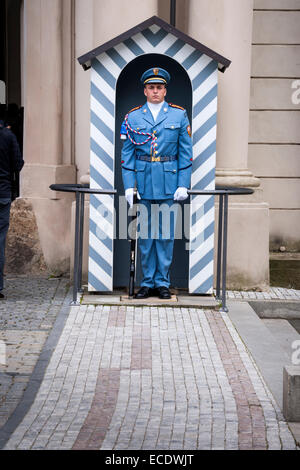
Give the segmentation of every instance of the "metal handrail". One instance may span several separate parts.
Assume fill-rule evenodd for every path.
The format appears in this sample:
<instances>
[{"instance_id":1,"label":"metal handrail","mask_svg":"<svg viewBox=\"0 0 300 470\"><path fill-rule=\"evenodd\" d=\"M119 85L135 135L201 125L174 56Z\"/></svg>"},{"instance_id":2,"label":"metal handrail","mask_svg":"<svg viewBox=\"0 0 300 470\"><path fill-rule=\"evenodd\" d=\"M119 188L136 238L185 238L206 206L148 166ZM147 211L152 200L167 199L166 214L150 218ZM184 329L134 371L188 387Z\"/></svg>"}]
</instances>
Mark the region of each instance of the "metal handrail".
<instances>
[{"instance_id":1,"label":"metal handrail","mask_svg":"<svg viewBox=\"0 0 300 470\"><path fill-rule=\"evenodd\" d=\"M227 258L227 243L228 221L228 195L241 195L252 194L255 190L248 188L240 188L234 187L216 186L216 189L212 190L188 190L188 192L191 196L202 195L208 195L219 196L219 209L218 232L217 270L216 285L216 299L223 302L219 312L228 312L228 309L226 305L226 280ZM222 269L222 296L220 296L221 271Z\"/></svg>"},{"instance_id":2,"label":"metal handrail","mask_svg":"<svg viewBox=\"0 0 300 470\"><path fill-rule=\"evenodd\" d=\"M113 189L112 190L94 189L89 188L89 184L53 184L48 187L53 191L70 192L74 192L76 195L76 207L75 230L74 262L73 275L73 299L70 305L80 305L77 301L77 292L83 292L82 285L82 264L83 242L84 212L84 204L85 194L111 195L116 194L117 191Z\"/></svg>"},{"instance_id":3,"label":"metal handrail","mask_svg":"<svg viewBox=\"0 0 300 470\"><path fill-rule=\"evenodd\" d=\"M207 195L221 195L225 194L230 195L236 195L251 194L255 191L253 189L247 188L228 187L222 186L216 186L216 190L188 190L188 193L192 195L202 195L200 194Z\"/></svg>"},{"instance_id":4,"label":"metal handrail","mask_svg":"<svg viewBox=\"0 0 300 470\"><path fill-rule=\"evenodd\" d=\"M221 312L228 312L226 305L226 279L227 257L227 242L228 220L228 195L243 195L252 194L255 190L248 188L241 188L220 186L216 186L215 190L188 190L188 194L192 196L203 195L208 195L219 196L219 212L218 235L217 267L216 288L216 299L222 302ZM77 301L77 292L83 292L81 284L82 280L82 262L83 240L84 210L84 202L85 194L113 195L118 192L114 189L110 190L96 189L91 189L88 184L51 184L50 189L54 191L71 192L76 192L76 208L75 231L74 262L74 272L73 299L70 305L80 305ZM220 296L221 274L222 269L222 296Z\"/></svg>"}]
</instances>

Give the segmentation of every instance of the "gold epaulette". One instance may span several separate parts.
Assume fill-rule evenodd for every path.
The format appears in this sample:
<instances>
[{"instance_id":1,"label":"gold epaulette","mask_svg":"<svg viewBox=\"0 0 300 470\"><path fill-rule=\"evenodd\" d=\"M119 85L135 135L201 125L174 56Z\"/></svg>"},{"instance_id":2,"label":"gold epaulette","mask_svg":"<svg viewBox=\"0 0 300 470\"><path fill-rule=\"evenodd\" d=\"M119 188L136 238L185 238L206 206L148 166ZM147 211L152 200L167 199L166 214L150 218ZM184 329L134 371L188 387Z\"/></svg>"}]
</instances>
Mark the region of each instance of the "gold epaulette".
<instances>
[{"instance_id":1,"label":"gold epaulette","mask_svg":"<svg viewBox=\"0 0 300 470\"><path fill-rule=\"evenodd\" d=\"M128 112L128 114L136 110L141 108L143 106L141 105L136 107L135 107Z\"/></svg>"},{"instance_id":2,"label":"gold epaulette","mask_svg":"<svg viewBox=\"0 0 300 470\"><path fill-rule=\"evenodd\" d=\"M186 110L184 108L178 105L171 103L167 103L170 105L169 106L177 108L182 110Z\"/></svg>"}]
</instances>

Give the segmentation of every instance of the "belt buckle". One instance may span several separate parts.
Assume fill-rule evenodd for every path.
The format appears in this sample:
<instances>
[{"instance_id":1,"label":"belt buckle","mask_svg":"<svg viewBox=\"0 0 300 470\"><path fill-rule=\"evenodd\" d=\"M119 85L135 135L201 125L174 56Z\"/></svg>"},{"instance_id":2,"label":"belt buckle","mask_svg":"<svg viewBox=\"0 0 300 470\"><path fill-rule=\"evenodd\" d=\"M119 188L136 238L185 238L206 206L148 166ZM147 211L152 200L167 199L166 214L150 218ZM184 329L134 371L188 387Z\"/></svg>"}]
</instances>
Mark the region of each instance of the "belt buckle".
<instances>
[{"instance_id":1,"label":"belt buckle","mask_svg":"<svg viewBox=\"0 0 300 470\"><path fill-rule=\"evenodd\" d=\"M160 157L153 157L152 155L151 160L153 162L159 162L160 161Z\"/></svg>"}]
</instances>

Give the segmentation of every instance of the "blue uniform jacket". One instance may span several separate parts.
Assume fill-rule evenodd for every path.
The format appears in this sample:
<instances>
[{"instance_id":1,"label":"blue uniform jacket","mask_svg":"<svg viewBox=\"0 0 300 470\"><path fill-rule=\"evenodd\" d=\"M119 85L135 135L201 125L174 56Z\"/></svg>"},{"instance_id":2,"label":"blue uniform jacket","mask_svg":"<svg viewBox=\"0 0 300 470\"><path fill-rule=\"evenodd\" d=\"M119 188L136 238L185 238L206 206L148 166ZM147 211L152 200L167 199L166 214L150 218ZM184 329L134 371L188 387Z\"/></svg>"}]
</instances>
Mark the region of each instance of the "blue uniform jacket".
<instances>
[{"instance_id":1,"label":"blue uniform jacket","mask_svg":"<svg viewBox=\"0 0 300 470\"><path fill-rule=\"evenodd\" d=\"M192 141L189 121L185 109L164 102L155 122L146 102L146 104L129 112L128 123L132 129L143 132L154 133L155 137L154 157L165 156L177 156L177 160L162 162L149 162L136 159L136 155L145 155L150 156L151 140L142 145L134 145L128 137L124 142L121 158L122 162L122 173L124 189L133 188L136 182L138 191L142 199L172 199L177 187L185 187L189 189L192 169ZM146 140L147 136L135 134L129 131L131 136L135 142L141 143Z\"/></svg>"}]
</instances>

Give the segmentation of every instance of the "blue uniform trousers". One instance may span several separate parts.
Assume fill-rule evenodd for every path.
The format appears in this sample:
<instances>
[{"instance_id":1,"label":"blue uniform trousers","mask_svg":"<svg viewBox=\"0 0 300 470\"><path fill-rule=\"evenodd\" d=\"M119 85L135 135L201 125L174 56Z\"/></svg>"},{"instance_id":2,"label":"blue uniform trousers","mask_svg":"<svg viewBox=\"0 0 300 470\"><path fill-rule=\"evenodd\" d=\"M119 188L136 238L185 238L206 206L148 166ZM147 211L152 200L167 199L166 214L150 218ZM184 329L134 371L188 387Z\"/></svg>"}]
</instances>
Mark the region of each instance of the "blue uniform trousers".
<instances>
[{"instance_id":1,"label":"blue uniform trousers","mask_svg":"<svg viewBox=\"0 0 300 470\"><path fill-rule=\"evenodd\" d=\"M2 291L4 286L3 274L5 261L5 250L6 236L8 231L9 225L10 211L11 201L7 198L0 199L0 291Z\"/></svg>"},{"instance_id":2,"label":"blue uniform trousers","mask_svg":"<svg viewBox=\"0 0 300 470\"><path fill-rule=\"evenodd\" d=\"M141 261L143 276L141 286L146 286L152 288L163 286L170 287L170 278L169 273L173 255L173 251L177 211L178 206L173 199L153 200L140 199L139 204L139 212L138 241L141 257Z\"/></svg>"}]
</instances>

